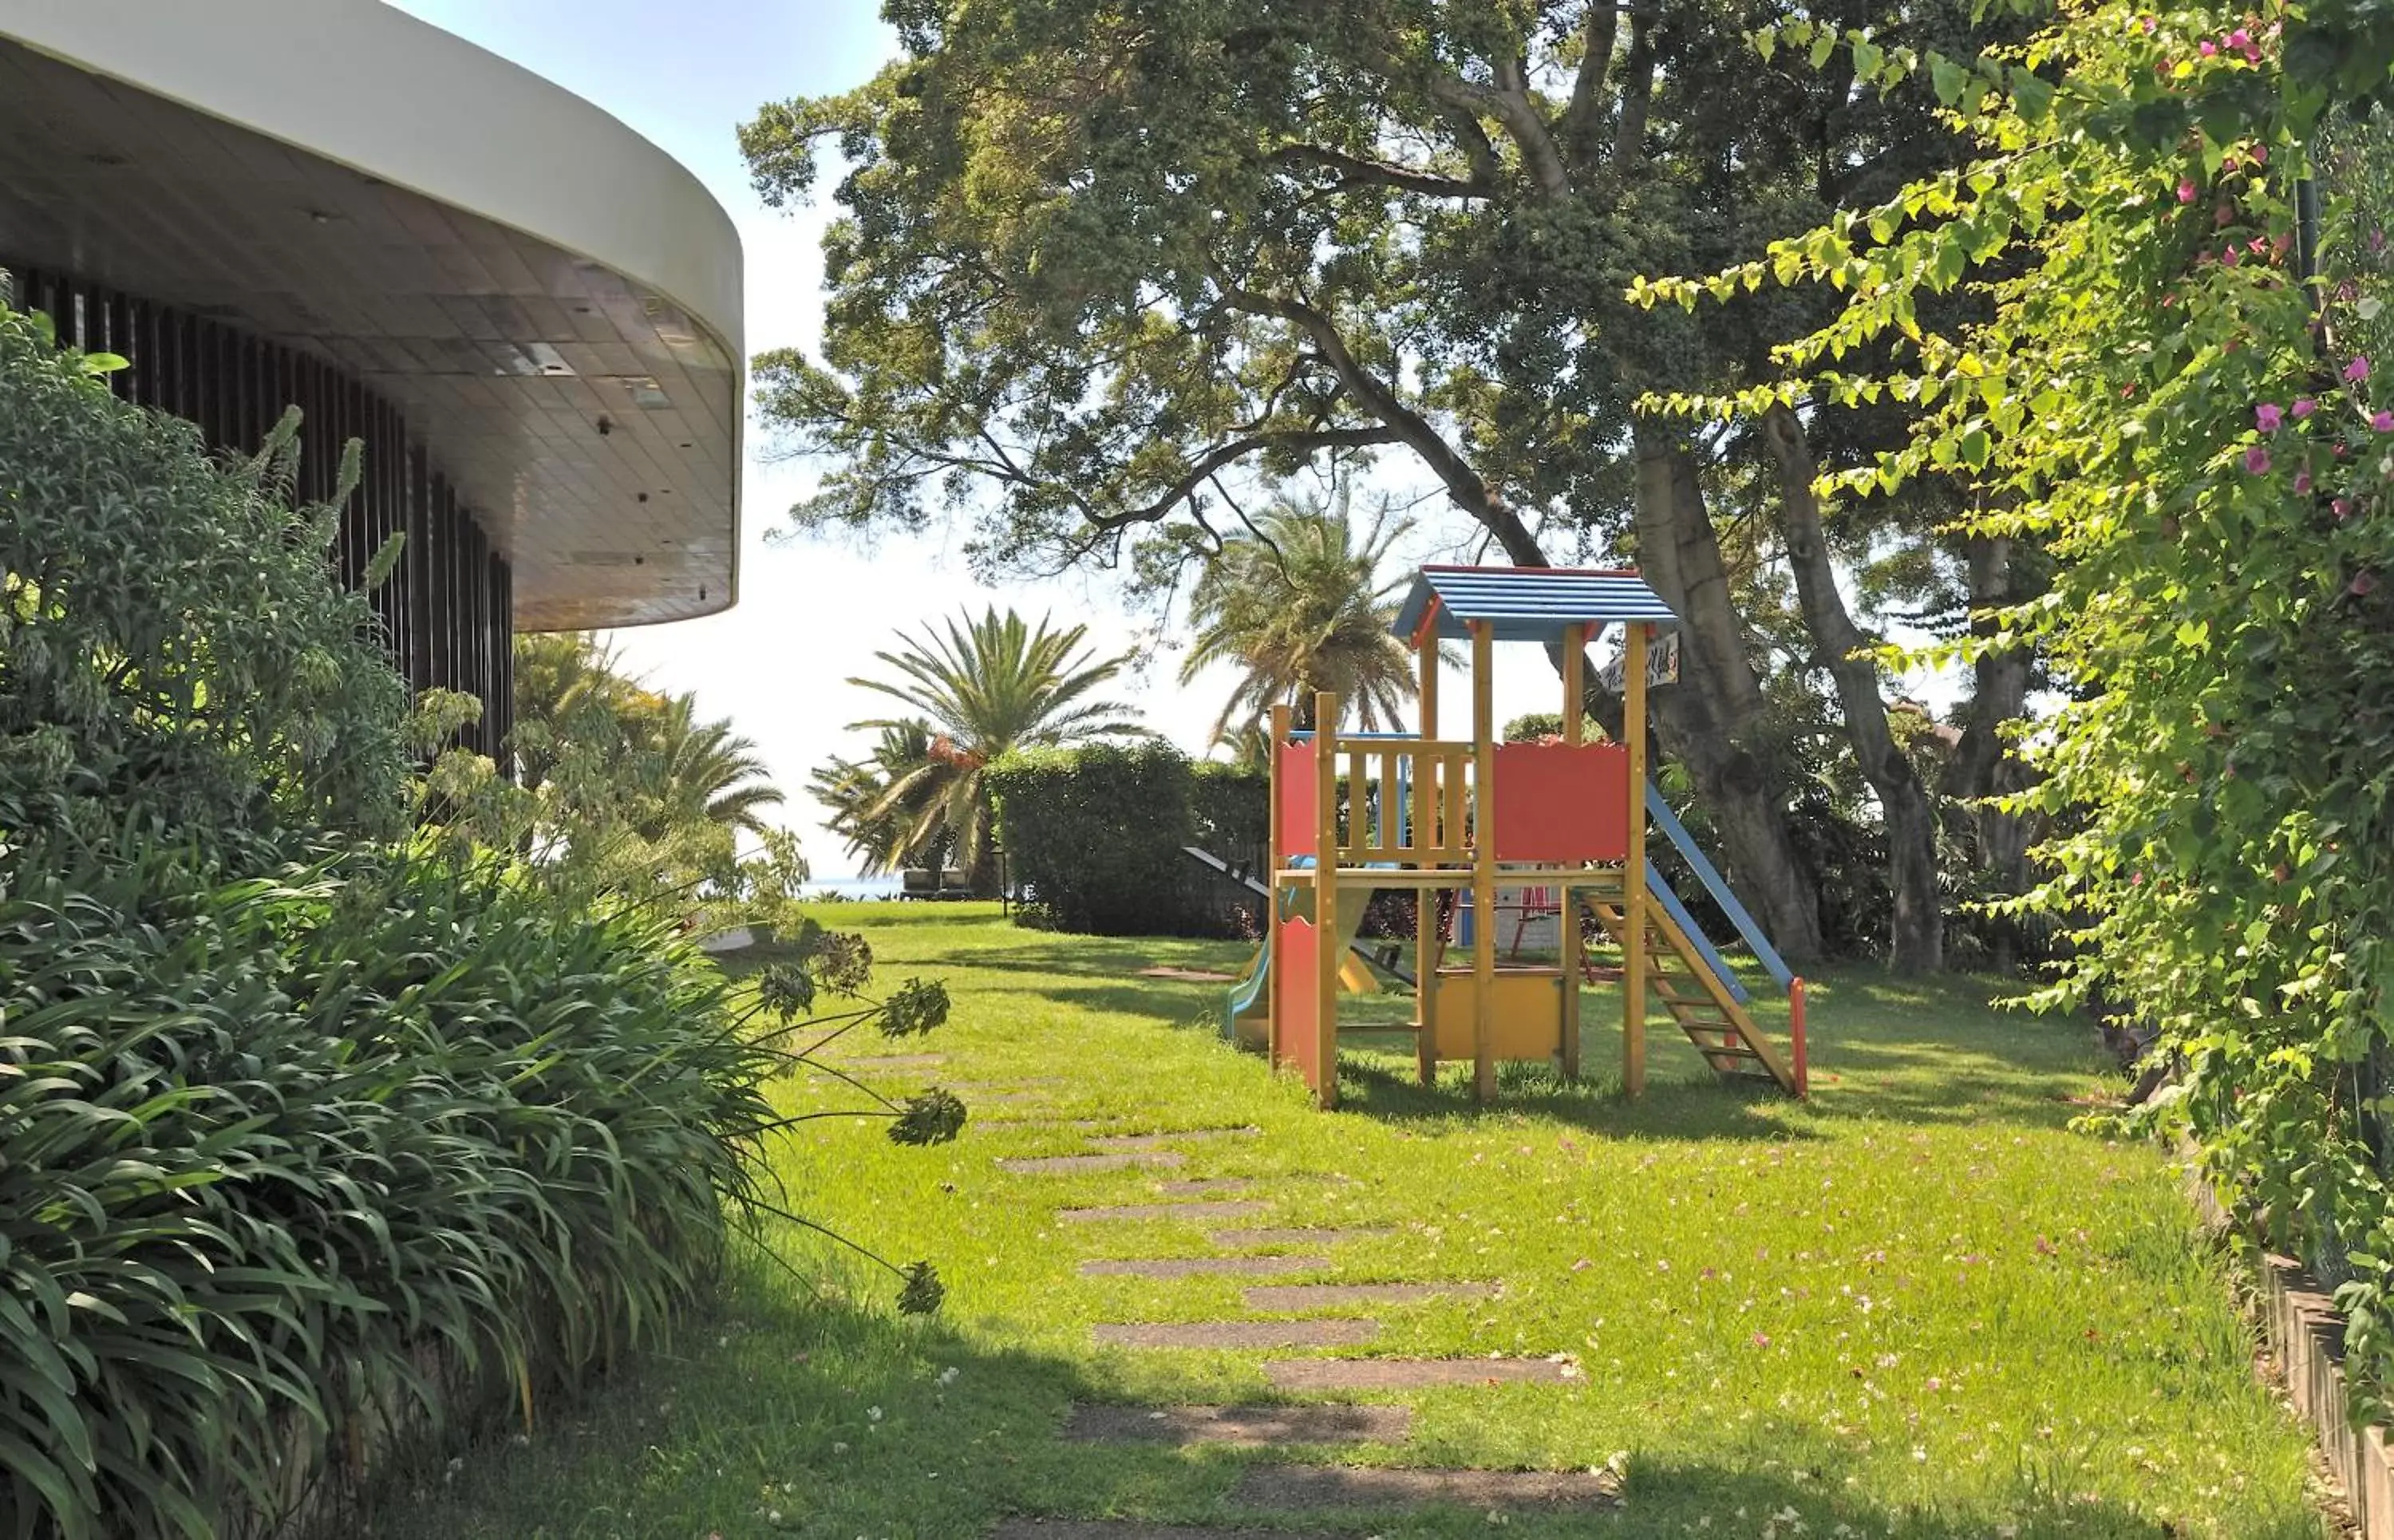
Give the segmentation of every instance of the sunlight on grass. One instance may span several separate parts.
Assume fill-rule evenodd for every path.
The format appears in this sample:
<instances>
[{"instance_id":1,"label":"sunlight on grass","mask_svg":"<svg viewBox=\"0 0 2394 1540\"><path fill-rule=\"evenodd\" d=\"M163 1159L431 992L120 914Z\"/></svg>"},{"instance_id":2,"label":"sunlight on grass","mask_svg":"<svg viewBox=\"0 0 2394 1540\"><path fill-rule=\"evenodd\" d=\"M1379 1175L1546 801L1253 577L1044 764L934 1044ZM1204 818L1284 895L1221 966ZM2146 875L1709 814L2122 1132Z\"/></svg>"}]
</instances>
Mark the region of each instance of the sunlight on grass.
<instances>
[{"instance_id":1,"label":"sunlight on grass","mask_svg":"<svg viewBox=\"0 0 2394 1540\"><path fill-rule=\"evenodd\" d=\"M1335 1116L1217 1037L1220 987L1138 978L1147 966L1236 968L1240 949L1195 942L1060 937L1010 928L989 907L853 906L823 917L867 930L884 980L945 978L957 1012L927 1048L947 1056L935 1070L864 1073L889 1090L970 1081L1027 1099L982 1104L956 1144L924 1152L893 1148L875 1125L811 1124L776 1156L793 1204L899 1259L933 1258L951 1287L940 1321L894 1318L889 1281L800 1232L772 1237L806 1281L751 1259L678 1357L644 1365L583 1406L555 1409L529 1447L492 1446L393 1500L373 1532L387 1536L973 1536L1007 1512L1267 1524L1227 1498L1251 1453L1062 1443L1054 1428L1073 1400L1239 1401L1268 1397L1256 1354L1093 1349L1092 1323L1238 1318L1244 1278L1082 1277L1084 1258L1208 1255L1207 1224L1055 1222L1057 1206L1158 1202L1160 1179L1241 1176L1271 1210L1237 1225L1387 1227L1332 1247L1322 1280L1491 1282L1498 1294L1379 1308L1368 1356L1572 1355L1572 1383L1372 1394L1419 1408L1411 1441L1306 1453L1355 1462L1572 1468L1626 1454L1627 1503L1619 1514L1510 1518L1518 1535L2004 1534L2314 1536L2302 1437L2255 1380L2226 1275L2159 1152L2071 1132L2072 1100L2100 1089L2085 1029L1993 1009L1985 982L1889 983L1850 973L1814 985L1812 1104L1719 1086L1682 1041L1653 1033L1652 1086L1634 1107L1617 1097L1618 995L1589 993L1586 1085L1513 1066L1493 1110L1471 1105L1462 1065L1424 1091L1401 1040L1348 1053ZM992 1158L1082 1152L1089 1132L1061 1120L1111 1117L1125 1130L1256 1125L1261 1135L1187 1143L1181 1167L1060 1176L1001 1174ZM1487 1516L1454 1511L1357 1516L1358 1535L1484 1535ZM842 1103L838 1087L792 1083L791 1109Z\"/></svg>"}]
</instances>

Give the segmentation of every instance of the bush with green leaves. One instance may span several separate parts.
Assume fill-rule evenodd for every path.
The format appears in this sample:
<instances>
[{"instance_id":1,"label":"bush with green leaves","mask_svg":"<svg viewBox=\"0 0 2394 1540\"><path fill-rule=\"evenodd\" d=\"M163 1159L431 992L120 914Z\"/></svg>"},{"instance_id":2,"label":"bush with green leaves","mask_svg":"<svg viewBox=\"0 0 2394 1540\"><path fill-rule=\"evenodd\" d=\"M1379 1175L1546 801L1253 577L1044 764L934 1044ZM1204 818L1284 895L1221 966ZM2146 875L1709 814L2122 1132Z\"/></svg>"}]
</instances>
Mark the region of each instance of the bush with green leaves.
<instances>
[{"instance_id":1,"label":"bush with green leaves","mask_svg":"<svg viewBox=\"0 0 2394 1540\"><path fill-rule=\"evenodd\" d=\"M453 696L410 704L363 599L337 588L325 559L333 510L289 507L294 421L246 466L212 462L191 428L115 400L98 383L105 364L56 348L41 324L0 310L0 1520L23 1538L245 1534L329 1515L395 1447L503 1403L529 1421L545 1396L661 1337L716 1277L738 1220L800 1219L757 1182L761 1142L792 1127L765 1099L768 1077L809 1064L822 1038L863 1025L913 1035L945 1020L945 993L919 981L875 1003L861 948L810 930L778 983L743 1012L719 969L637 906L591 904L449 832L397 847L410 809L456 802L440 770L412 787L414 732L471 704ZM864 1108L909 1144L954 1138L964 1108L940 1091ZM901 1309L936 1308L939 1279L923 1263L899 1269ZM851 997L835 1018L811 1016L817 987Z\"/></svg>"},{"instance_id":2,"label":"bush with green leaves","mask_svg":"<svg viewBox=\"0 0 2394 1540\"><path fill-rule=\"evenodd\" d=\"M377 643L378 625L365 599L328 582L327 554L337 525L334 507L292 507L296 417L288 418L255 460L228 466L208 454L192 425L123 402L106 389L102 362L56 348L47 321L0 308L0 830L72 830L84 840L112 838L129 828L187 842L211 856L270 849L281 835L327 826L388 836L403 826L409 768L406 689ZM342 481L358 474L353 453Z\"/></svg>"},{"instance_id":3,"label":"bush with green leaves","mask_svg":"<svg viewBox=\"0 0 2394 1540\"><path fill-rule=\"evenodd\" d=\"M1189 880L1190 864L1183 849L1195 842L1194 776L1189 757L1167 744L1151 742L1019 752L1004 757L982 772L994 799L1009 871L1039 915L1063 930L1102 934L1211 933L1219 924L1206 917Z\"/></svg>"},{"instance_id":4,"label":"bush with green leaves","mask_svg":"<svg viewBox=\"0 0 2394 1540\"><path fill-rule=\"evenodd\" d=\"M1827 322L1733 397L1651 405L1736 418L1909 402L1921 410L1909 443L1820 490L1856 498L1942 480L1967 489L1973 533L2040 546L2056 562L2051 592L1985 617L1993 631L1954 650L2033 642L2066 697L2027 744L2042 781L2016 801L2049 819L2048 881L2028 904L2072 927L2071 966L2048 1003L2074 1005L2098 991L2159 1038L2184 1075L2149 1112L2165 1131L2193 1139L2226 1198L2335 1282L2354 1383L2381 1414L2394 1398L2394 1161L2387 1088L2394 1063L2394 826L2387 765L2394 760L2394 409L2381 318L2393 285L2383 109L2394 99L2394 13L2360 0L2325 0L2254 16L2242 5L2147 8L2109 0L2063 11L2024 47L1961 59L1894 48L1805 17L1755 38L1761 47L1799 46L1864 91L1930 88L1971 143L1973 162L1780 243L1761 260L1703 279L1638 283L1634 298L1693 306L1774 285L1801 286L1830 308ZM1967 290L1984 304L1960 324L1937 296Z\"/></svg>"},{"instance_id":5,"label":"bush with green leaves","mask_svg":"<svg viewBox=\"0 0 2394 1540\"><path fill-rule=\"evenodd\" d=\"M0 1503L27 1534L202 1535L284 1517L360 1456L495 1400L531 1419L543 1388L569 1385L663 1336L717 1274L731 1215L783 1212L755 1179L756 1144L783 1127L762 1087L807 1052L781 1046L805 1027L816 976L852 991L864 974L823 941L756 1006L766 1030L732 1011L722 974L657 920L572 911L502 860L354 855L278 875L211 887L172 858L18 875L0 903L0 1167L10 1174L0 1230ZM911 1035L945 1019L945 994L916 981L886 1003L861 1002L825 1033L868 1021ZM886 1109L903 1143L954 1138L964 1112L946 1092ZM937 1306L937 1276L922 1264L901 1270L909 1309Z\"/></svg>"}]
</instances>

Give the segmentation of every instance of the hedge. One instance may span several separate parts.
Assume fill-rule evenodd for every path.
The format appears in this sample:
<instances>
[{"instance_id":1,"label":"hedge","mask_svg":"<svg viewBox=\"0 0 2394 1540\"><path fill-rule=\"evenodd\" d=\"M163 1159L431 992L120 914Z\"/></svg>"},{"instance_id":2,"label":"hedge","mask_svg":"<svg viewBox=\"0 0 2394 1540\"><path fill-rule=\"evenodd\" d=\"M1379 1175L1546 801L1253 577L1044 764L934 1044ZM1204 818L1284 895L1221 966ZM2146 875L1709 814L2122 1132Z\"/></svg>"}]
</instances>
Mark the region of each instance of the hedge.
<instances>
[{"instance_id":1,"label":"hedge","mask_svg":"<svg viewBox=\"0 0 2394 1540\"><path fill-rule=\"evenodd\" d=\"M1198 846L1243 866L1258 859L1268 828L1268 796L1261 772L1198 763L1166 744L1149 742L1011 754L987 770L1010 875L1025 892L1031 916L1060 928L1083 933L1215 935L1240 933L1253 925L1245 892L1189 860L1184 848Z\"/></svg>"}]
</instances>

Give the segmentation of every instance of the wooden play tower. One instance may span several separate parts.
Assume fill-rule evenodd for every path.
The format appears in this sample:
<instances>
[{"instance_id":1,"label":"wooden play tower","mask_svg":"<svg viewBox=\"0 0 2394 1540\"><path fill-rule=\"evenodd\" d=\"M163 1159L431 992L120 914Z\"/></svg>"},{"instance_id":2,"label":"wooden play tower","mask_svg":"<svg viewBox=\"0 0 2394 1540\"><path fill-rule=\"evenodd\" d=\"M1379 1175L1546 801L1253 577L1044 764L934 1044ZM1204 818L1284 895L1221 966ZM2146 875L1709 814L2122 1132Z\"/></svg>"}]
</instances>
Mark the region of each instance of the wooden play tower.
<instances>
[{"instance_id":1,"label":"wooden play tower","mask_svg":"<svg viewBox=\"0 0 2394 1540\"><path fill-rule=\"evenodd\" d=\"M1414 1035L1421 1076L1429 1085L1440 1060L1471 1060L1477 1096L1493 1098L1500 1060L1551 1061L1569 1077L1579 1073L1583 989L1595 971L1584 952L1579 916L1587 913L1620 952L1624 1088L1634 1097L1645 1087L1647 1019L1659 1004L1718 1073L1767 1080L1797 1096L1804 1092L1803 981L1793 977L1648 783L1647 698L1651 645L1677 618L1634 572L1435 566L1422 569L1393 625L1419 656L1419 732L1342 735L1337 696L1316 697L1312 731L1293 730L1287 706L1272 712L1271 910L1265 946L1228 1005L1226 1028L1301 1073L1323 1108L1335 1105L1338 999L1349 945L1373 891L1403 888L1417 894ZM1645 858L1651 815L1789 997L1793 1041L1784 1058L1750 1017L1748 992ZM1499 640L1561 645L1561 741L1499 744L1493 717L1493 654ZM1544 888L1559 911L1559 957L1533 967L1498 961L1499 888ZM1583 741L1585 652L1609 625L1622 626L1624 726L1619 743ZM1440 738L1439 643L1468 643L1472 698L1469 737ZM1438 898L1452 890L1475 917L1467 944L1451 945Z\"/></svg>"}]
</instances>

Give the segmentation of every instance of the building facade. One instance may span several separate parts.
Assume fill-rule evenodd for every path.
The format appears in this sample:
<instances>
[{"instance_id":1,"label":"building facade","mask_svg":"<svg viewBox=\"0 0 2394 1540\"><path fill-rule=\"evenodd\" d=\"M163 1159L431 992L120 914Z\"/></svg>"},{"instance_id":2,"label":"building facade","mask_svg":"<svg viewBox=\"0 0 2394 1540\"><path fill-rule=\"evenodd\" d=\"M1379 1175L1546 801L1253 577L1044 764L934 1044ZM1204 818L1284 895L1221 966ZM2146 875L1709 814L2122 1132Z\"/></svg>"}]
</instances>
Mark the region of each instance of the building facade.
<instances>
[{"instance_id":1,"label":"building facade","mask_svg":"<svg viewBox=\"0 0 2394 1540\"><path fill-rule=\"evenodd\" d=\"M354 586L390 537L404 535L400 564L373 598L395 662L414 688L467 690L486 704L469 744L502 757L508 722L512 632L648 625L717 612L736 601L743 378L740 244L727 215L686 169L592 104L375 0L0 0L0 298L51 316L61 340L131 361L111 382L125 397L191 420L212 446L246 454L293 405L302 412L300 495L329 498L346 443L362 444L362 481L343 507L335 577Z\"/></svg>"}]
</instances>

